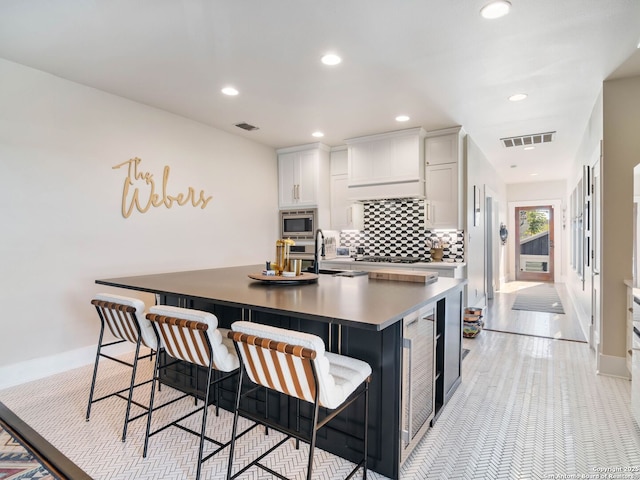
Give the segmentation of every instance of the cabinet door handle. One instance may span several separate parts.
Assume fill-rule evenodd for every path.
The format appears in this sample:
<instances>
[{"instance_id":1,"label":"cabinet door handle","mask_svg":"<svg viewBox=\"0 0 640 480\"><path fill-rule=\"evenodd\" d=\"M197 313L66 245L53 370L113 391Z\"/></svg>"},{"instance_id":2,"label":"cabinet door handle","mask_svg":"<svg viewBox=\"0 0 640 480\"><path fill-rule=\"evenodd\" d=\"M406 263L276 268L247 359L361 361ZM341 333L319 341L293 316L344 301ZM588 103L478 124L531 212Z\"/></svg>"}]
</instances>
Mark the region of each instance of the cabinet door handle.
<instances>
[{"instance_id":1,"label":"cabinet door handle","mask_svg":"<svg viewBox=\"0 0 640 480\"><path fill-rule=\"evenodd\" d=\"M296 186L296 199L299 200L300 198L300 186L298 183Z\"/></svg>"}]
</instances>

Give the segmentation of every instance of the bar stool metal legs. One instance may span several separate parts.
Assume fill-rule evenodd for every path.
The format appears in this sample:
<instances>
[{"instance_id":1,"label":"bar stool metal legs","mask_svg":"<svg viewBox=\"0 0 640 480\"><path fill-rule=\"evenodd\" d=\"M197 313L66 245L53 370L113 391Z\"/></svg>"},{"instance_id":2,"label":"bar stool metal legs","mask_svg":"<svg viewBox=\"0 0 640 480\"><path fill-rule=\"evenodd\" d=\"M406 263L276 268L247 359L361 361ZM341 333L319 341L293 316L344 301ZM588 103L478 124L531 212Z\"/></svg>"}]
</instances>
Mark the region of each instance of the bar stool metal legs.
<instances>
[{"instance_id":1,"label":"bar stool metal legs","mask_svg":"<svg viewBox=\"0 0 640 480\"><path fill-rule=\"evenodd\" d=\"M194 368L197 386L198 366L206 368L207 376L203 404L177 419L153 431L151 429L153 408L155 397L155 386L159 378L160 360L156 357L150 400L151 409L147 421L143 453L143 457L147 456L150 437L172 426L176 427L199 437L198 458L196 480L199 480L204 462L228 446L231 441L221 442L206 435L206 428L208 413L208 400L211 392L216 406L215 414L218 415L219 389L220 384L238 373L238 360L233 348L229 351L221 341L222 336L217 329L217 318L211 313L177 307L163 306L151 307L146 317L152 323L156 333L158 342L169 356L178 361L187 362ZM202 410L202 421L198 432L179 423ZM218 448L204 457L204 439L214 443ZM198 402L196 397L196 407Z\"/></svg>"},{"instance_id":2,"label":"bar stool metal legs","mask_svg":"<svg viewBox=\"0 0 640 480\"><path fill-rule=\"evenodd\" d=\"M250 468L255 466L283 480L288 479L261 462L264 458L290 439L301 440L309 445L309 455L307 465L307 480L312 478L314 452L316 444L317 431L362 397L364 405L363 420L363 457L345 479L351 479L361 467L365 480L367 475L369 384L371 373L370 366L359 360L330 353L324 351L322 340L315 336L247 322L237 322L232 325L233 332L228 333L233 340L240 359L240 371L227 473L227 480L235 479ZM312 404L312 419L309 433L300 431L298 418L293 429L287 428L243 407L243 399L256 389L263 386L289 396L293 399L300 399ZM280 431L285 438L233 474L233 465L239 416ZM243 392L245 375L257 386ZM337 383L331 376L334 369L348 381ZM322 405L327 411L321 420L319 410ZM336 391L327 391L322 388L330 389L333 384ZM298 339L300 343L287 343L283 340L294 342Z\"/></svg>"},{"instance_id":3,"label":"bar stool metal legs","mask_svg":"<svg viewBox=\"0 0 640 480\"><path fill-rule=\"evenodd\" d=\"M147 414L149 407L133 400L134 388L150 383L151 379L135 384L138 361L145 358L150 358L155 355L154 349L156 348L155 338L142 331L140 316L144 313L144 303L136 299L106 294L98 294L91 302L95 307L100 318L101 324L96 356L86 413L86 421L90 420L92 405L102 400L116 396L127 401L123 430L121 440L125 442L129 423ZM102 396L94 399L99 364L102 357L132 368L131 377L128 387ZM130 342L135 344L135 354L131 363L105 353L104 348L119 344ZM105 324L117 340L104 344ZM142 408L145 412L130 418L132 404ZM140 356L141 346L149 347L151 351L146 355ZM128 391L127 396L122 394Z\"/></svg>"}]
</instances>

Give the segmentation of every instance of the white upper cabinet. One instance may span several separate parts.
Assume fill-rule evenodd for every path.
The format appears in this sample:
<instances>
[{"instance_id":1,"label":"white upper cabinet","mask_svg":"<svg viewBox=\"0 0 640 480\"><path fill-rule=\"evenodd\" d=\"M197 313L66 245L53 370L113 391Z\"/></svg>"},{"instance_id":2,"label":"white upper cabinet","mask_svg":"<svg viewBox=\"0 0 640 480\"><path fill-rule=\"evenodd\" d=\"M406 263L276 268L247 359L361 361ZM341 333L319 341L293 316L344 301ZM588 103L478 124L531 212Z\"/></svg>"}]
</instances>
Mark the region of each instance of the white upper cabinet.
<instances>
[{"instance_id":1,"label":"white upper cabinet","mask_svg":"<svg viewBox=\"0 0 640 480\"><path fill-rule=\"evenodd\" d=\"M349 199L348 179L346 174L331 175L331 230L364 230L364 207L362 203L358 203Z\"/></svg>"},{"instance_id":2,"label":"white upper cabinet","mask_svg":"<svg viewBox=\"0 0 640 480\"><path fill-rule=\"evenodd\" d=\"M464 154L464 143L465 133L461 126L444 130L429 132L425 141L425 224L428 229L452 229L459 230L464 228L463 200L464 170L465 163Z\"/></svg>"},{"instance_id":3,"label":"white upper cabinet","mask_svg":"<svg viewBox=\"0 0 640 480\"><path fill-rule=\"evenodd\" d=\"M346 147L339 147L331 150L331 230L364 230L364 206L360 203L353 202L349 197L348 178L348 164L347 151Z\"/></svg>"},{"instance_id":4,"label":"white upper cabinet","mask_svg":"<svg viewBox=\"0 0 640 480\"><path fill-rule=\"evenodd\" d=\"M458 167L457 163L450 163L431 166L427 166L426 181L425 221L427 228L434 229L458 229L458 208L459 204Z\"/></svg>"},{"instance_id":5,"label":"white upper cabinet","mask_svg":"<svg viewBox=\"0 0 640 480\"><path fill-rule=\"evenodd\" d=\"M327 146L320 144L311 144L298 147L291 147L278 150L279 208L318 207L322 203L323 189L328 189L329 155Z\"/></svg>"},{"instance_id":6,"label":"white upper cabinet","mask_svg":"<svg viewBox=\"0 0 640 480\"><path fill-rule=\"evenodd\" d=\"M337 175L348 175L348 161L347 146L340 146L338 147L334 147L331 149L330 160L331 169L330 171L332 176Z\"/></svg>"},{"instance_id":7,"label":"white upper cabinet","mask_svg":"<svg viewBox=\"0 0 640 480\"><path fill-rule=\"evenodd\" d=\"M427 137L425 141L425 153L426 165L430 166L449 163L458 163L459 143L459 136L455 133L447 134L441 136ZM437 132L430 132L430 134L437 134Z\"/></svg>"},{"instance_id":8,"label":"white upper cabinet","mask_svg":"<svg viewBox=\"0 0 640 480\"><path fill-rule=\"evenodd\" d=\"M350 139L346 141L348 148L348 176L349 198L354 199L365 199L386 198L408 196L424 196L424 164L423 160L424 146L423 140L426 133L422 128L415 128L406 130Z\"/></svg>"}]
</instances>

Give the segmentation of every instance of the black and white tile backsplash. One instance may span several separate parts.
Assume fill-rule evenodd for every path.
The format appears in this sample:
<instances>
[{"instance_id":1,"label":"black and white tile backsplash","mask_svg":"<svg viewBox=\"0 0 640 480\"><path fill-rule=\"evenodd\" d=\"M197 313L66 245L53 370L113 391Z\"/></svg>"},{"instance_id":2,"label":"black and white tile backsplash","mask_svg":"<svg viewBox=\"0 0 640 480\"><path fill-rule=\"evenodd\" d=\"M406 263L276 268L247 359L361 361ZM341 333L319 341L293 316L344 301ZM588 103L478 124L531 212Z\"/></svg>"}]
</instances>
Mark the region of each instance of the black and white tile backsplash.
<instances>
[{"instance_id":1,"label":"black and white tile backsplash","mask_svg":"<svg viewBox=\"0 0 640 480\"><path fill-rule=\"evenodd\" d=\"M348 247L363 247L365 255L384 256L405 256L418 257L426 260L430 259L430 252L426 244L427 239L439 239L443 245L443 260L464 262L464 231L441 231L433 232L425 230L424 217L424 199L407 199L393 199L364 202L364 231L341 231L340 236L340 245Z\"/></svg>"}]
</instances>

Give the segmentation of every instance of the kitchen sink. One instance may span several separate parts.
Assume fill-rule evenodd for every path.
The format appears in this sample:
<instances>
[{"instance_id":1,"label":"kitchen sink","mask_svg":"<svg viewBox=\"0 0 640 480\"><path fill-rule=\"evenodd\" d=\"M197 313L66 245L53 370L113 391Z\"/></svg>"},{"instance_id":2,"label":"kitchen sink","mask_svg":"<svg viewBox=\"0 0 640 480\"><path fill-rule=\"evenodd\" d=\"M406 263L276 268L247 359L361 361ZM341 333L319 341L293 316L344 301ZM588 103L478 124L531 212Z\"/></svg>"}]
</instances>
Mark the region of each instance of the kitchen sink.
<instances>
[{"instance_id":1,"label":"kitchen sink","mask_svg":"<svg viewBox=\"0 0 640 480\"><path fill-rule=\"evenodd\" d=\"M318 273L325 275L329 275L349 277L352 277L366 275L369 273L367 271L355 270L350 270L328 269L320 269ZM313 268L308 268L307 271L313 274Z\"/></svg>"},{"instance_id":2,"label":"kitchen sink","mask_svg":"<svg viewBox=\"0 0 640 480\"><path fill-rule=\"evenodd\" d=\"M367 275L368 273L367 271L351 270L324 269L319 269L319 274L323 274L337 276L350 277L354 277L358 276Z\"/></svg>"},{"instance_id":3,"label":"kitchen sink","mask_svg":"<svg viewBox=\"0 0 640 480\"><path fill-rule=\"evenodd\" d=\"M328 269L320 269L318 273L325 275L348 276L350 277L355 276L367 274L369 272L350 270ZM313 273L313 269L310 268L306 271Z\"/></svg>"},{"instance_id":4,"label":"kitchen sink","mask_svg":"<svg viewBox=\"0 0 640 480\"><path fill-rule=\"evenodd\" d=\"M336 274L335 276L353 277L366 275L369 273L366 271L352 270L348 270Z\"/></svg>"},{"instance_id":5,"label":"kitchen sink","mask_svg":"<svg viewBox=\"0 0 640 480\"><path fill-rule=\"evenodd\" d=\"M320 269L318 273L321 274L335 275L336 274L342 273L346 272L344 270L330 269Z\"/></svg>"}]
</instances>

